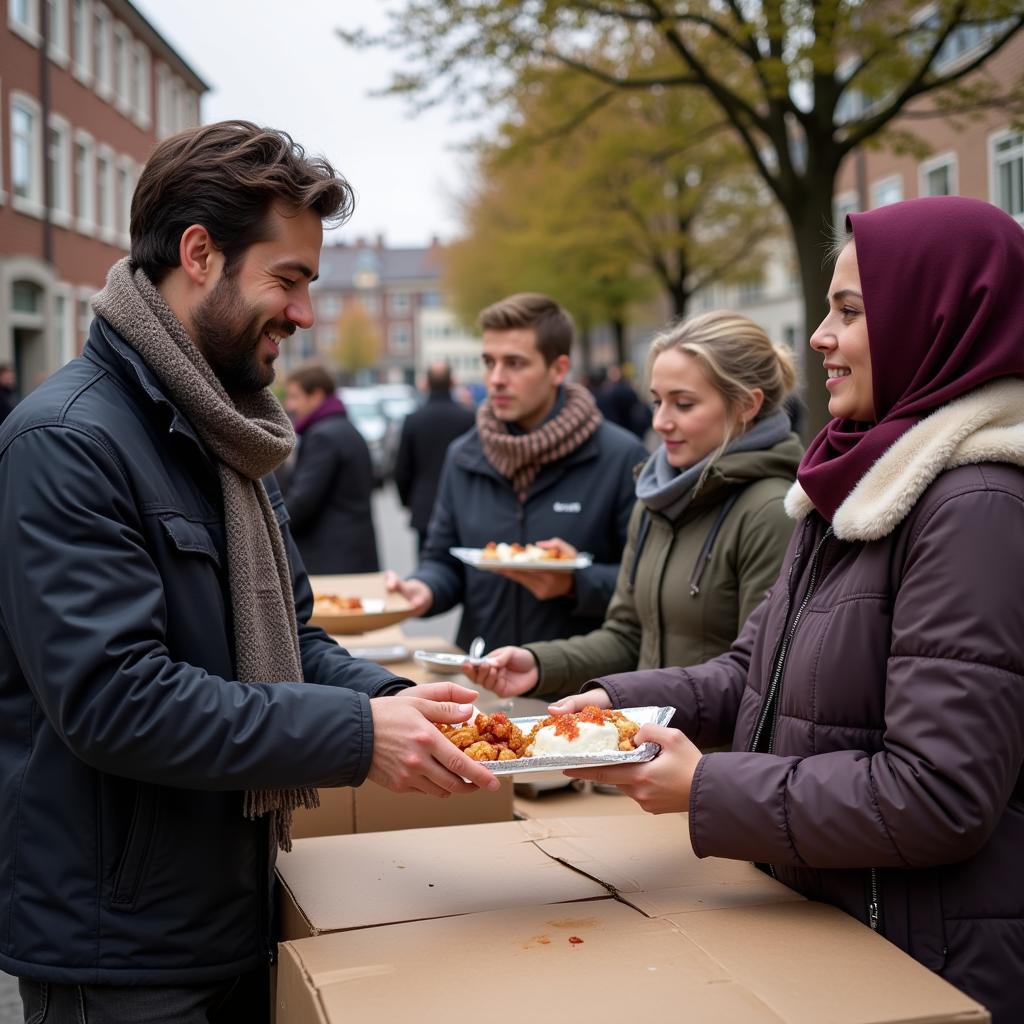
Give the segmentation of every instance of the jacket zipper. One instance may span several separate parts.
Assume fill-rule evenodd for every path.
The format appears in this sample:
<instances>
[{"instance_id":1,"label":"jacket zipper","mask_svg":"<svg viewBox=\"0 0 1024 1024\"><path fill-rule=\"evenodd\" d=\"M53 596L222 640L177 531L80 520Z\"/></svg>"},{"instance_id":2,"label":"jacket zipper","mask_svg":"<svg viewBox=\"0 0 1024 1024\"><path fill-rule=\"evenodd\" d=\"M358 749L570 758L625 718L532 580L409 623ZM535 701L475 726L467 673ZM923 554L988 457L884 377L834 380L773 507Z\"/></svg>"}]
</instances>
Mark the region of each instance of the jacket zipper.
<instances>
[{"instance_id":1,"label":"jacket zipper","mask_svg":"<svg viewBox=\"0 0 1024 1024\"><path fill-rule=\"evenodd\" d=\"M790 627L783 639L776 657L767 693L758 723L749 750L757 751L770 717L773 725L768 735L767 752L772 752L774 741L774 728L777 718L778 692L788 653L803 613L814 594L818 581L818 573L820 566L820 556L824 545L833 533L830 525L816 546L812 556L810 576L807 590ZM794 558L791 574L796 563Z\"/></svg>"},{"instance_id":2,"label":"jacket zipper","mask_svg":"<svg viewBox=\"0 0 1024 1024\"><path fill-rule=\"evenodd\" d=\"M871 931L879 932L880 909L878 875L877 869L871 868L869 873L870 875L870 899L868 905L868 921Z\"/></svg>"}]
</instances>

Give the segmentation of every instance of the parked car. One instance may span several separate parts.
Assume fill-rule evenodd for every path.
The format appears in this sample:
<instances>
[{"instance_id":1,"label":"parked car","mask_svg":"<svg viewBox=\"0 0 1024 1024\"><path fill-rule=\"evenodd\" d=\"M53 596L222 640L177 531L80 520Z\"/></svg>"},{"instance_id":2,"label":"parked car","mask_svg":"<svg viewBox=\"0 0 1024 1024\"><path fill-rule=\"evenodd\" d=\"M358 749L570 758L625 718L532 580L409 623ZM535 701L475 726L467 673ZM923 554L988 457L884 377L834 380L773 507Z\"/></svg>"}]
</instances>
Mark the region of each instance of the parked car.
<instances>
[{"instance_id":1,"label":"parked car","mask_svg":"<svg viewBox=\"0 0 1024 1024\"><path fill-rule=\"evenodd\" d=\"M389 422L378 396L372 387L344 387L338 389L337 394L345 406L352 423L364 438L369 449L373 468L375 482L378 486L390 477L394 462L394 450L389 435Z\"/></svg>"}]
</instances>

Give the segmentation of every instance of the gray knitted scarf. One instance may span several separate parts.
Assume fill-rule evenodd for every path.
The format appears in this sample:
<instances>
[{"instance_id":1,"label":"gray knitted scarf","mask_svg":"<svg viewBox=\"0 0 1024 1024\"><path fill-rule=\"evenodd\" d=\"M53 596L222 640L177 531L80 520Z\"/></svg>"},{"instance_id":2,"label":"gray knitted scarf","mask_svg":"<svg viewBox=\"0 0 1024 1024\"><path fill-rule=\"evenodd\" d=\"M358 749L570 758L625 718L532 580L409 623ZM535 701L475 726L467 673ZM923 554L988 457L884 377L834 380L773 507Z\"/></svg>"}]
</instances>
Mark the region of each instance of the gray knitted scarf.
<instances>
[{"instance_id":1,"label":"gray knitted scarf","mask_svg":"<svg viewBox=\"0 0 1024 1024\"><path fill-rule=\"evenodd\" d=\"M105 288L93 299L93 308L140 355L187 418L217 462L223 500L237 677L248 684L303 680L290 572L282 535L261 478L282 463L296 443L288 416L268 389L232 399L186 331L144 272L131 269L128 257L111 267ZM282 849L289 850L292 813L297 806L316 807L319 802L317 791L309 787L251 791L245 793L244 812L250 818L270 813L272 834Z\"/></svg>"},{"instance_id":2,"label":"gray knitted scarf","mask_svg":"<svg viewBox=\"0 0 1024 1024\"><path fill-rule=\"evenodd\" d=\"M682 470L668 464L665 446L661 445L644 465L636 484L636 496L652 511L659 512L672 522L676 522L686 509L698 492L697 482L702 483L713 456L709 455L695 464ZM786 439L792 430L786 412L778 411L755 424L726 447L722 456L736 452L766 450Z\"/></svg>"},{"instance_id":3,"label":"gray knitted scarf","mask_svg":"<svg viewBox=\"0 0 1024 1024\"><path fill-rule=\"evenodd\" d=\"M509 479L520 503L525 503L530 488L542 466L567 456L593 435L603 420L591 393L579 385L566 382L563 386L565 398L562 408L552 417L530 432L522 434L511 434L506 423L495 416L488 402L482 403L477 414L477 427L487 460L504 476Z\"/></svg>"}]
</instances>

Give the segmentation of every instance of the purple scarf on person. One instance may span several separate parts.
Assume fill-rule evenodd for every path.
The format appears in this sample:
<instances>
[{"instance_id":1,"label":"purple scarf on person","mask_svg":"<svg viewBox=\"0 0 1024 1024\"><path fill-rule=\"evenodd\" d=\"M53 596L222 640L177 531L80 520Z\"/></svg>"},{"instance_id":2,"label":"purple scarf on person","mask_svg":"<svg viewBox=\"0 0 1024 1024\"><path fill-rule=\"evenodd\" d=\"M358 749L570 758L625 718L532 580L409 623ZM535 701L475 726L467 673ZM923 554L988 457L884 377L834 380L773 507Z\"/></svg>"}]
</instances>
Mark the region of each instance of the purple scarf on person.
<instances>
[{"instance_id":1,"label":"purple scarf on person","mask_svg":"<svg viewBox=\"0 0 1024 1024\"><path fill-rule=\"evenodd\" d=\"M329 394L316 409L305 417L295 422L294 427L296 434L301 435L308 429L316 423L331 416L347 416L347 411L342 401L334 394Z\"/></svg>"},{"instance_id":2,"label":"purple scarf on person","mask_svg":"<svg viewBox=\"0 0 1024 1024\"><path fill-rule=\"evenodd\" d=\"M939 407L999 376L1024 376L1024 231L1012 217L984 201L961 197L931 197L905 201L846 218L854 236L869 339L876 421L872 425L834 418L810 443L797 474L800 484L821 515L830 522L839 506L872 466L898 438Z\"/></svg>"}]
</instances>

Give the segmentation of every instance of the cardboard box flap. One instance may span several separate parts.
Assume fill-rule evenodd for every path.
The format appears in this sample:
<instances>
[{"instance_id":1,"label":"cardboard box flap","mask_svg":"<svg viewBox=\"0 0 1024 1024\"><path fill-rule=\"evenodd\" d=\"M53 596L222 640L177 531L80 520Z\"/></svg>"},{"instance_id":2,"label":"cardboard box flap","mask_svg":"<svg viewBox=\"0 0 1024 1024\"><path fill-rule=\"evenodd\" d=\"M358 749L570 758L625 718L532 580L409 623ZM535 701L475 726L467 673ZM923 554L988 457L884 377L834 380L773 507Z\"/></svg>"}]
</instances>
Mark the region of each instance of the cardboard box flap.
<instances>
[{"instance_id":1,"label":"cardboard box flap","mask_svg":"<svg viewBox=\"0 0 1024 1024\"><path fill-rule=\"evenodd\" d=\"M699 860L691 850L686 815L671 814L624 818L619 816L568 819L557 823L555 834L543 835L543 821L522 822L536 827L536 844L543 852L610 887L619 897L651 917L682 912L803 900L802 896L770 878L749 863L715 858Z\"/></svg>"},{"instance_id":2,"label":"cardboard box flap","mask_svg":"<svg viewBox=\"0 0 1024 1024\"><path fill-rule=\"evenodd\" d=\"M838 909L809 901L726 910L714 913L673 915L662 920L670 923L789 1024L916 1024L976 1024L990 1020L986 1010L883 938Z\"/></svg>"},{"instance_id":3,"label":"cardboard box flap","mask_svg":"<svg viewBox=\"0 0 1024 1024\"><path fill-rule=\"evenodd\" d=\"M486 1018L544 1021L586 1021L590 1024L622 1024L622 1020L648 1015L654 1007L675 1008L682 1019L737 1024L784 1024L783 1020L713 960L666 922L649 919L613 899L544 907L524 907L299 940L283 944L277 997L278 1019L294 1024L336 1024L350 1020L426 1020Z\"/></svg>"},{"instance_id":4,"label":"cardboard box flap","mask_svg":"<svg viewBox=\"0 0 1024 1024\"><path fill-rule=\"evenodd\" d=\"M291 852L278 857L277 868L283 889L282 932L288 938L518 906L566 902L607 896L607 890L599 883L563 866L536 847L520 822L511 822L311 838L296 841ZM556 831L548 822L542 833L554 835Z\"/></svg>"}]
</instances>

